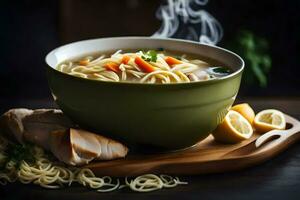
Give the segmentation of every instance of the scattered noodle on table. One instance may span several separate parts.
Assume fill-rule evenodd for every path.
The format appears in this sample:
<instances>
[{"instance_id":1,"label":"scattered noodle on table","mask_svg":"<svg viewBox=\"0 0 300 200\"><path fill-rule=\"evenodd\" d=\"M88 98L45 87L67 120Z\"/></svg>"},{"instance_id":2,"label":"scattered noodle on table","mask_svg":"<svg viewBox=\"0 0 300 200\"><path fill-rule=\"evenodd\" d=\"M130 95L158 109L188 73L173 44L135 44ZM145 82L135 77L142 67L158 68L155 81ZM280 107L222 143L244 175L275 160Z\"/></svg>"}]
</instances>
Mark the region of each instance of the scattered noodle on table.
<instances>
[{"instance_id":1,"label":"scattered noodle on table","mask_svg":"<svg viewBox=\"0 0 300 200\"><path fill-rule=\"evenodd\" d=\"M45 188L54 189L70 186L74 182L99 192L109 192L121 189L125 187L138 192L148 192L164 188L171 188L183 184L187 184L187 182L181 182L178 177L174 178L168 175L162 175L146 174L134 178L129 181L127 177L125 179L125 184L121 185L119 179L113 180L110 176L99 177L95 176L93 172L90 169L84 168L69 167L60 163L51 161L50 156L46 155L42 149L38 147L33 147L35 161L33 162L22 160L18 163L12 159L5 163L4 167L0 171L0 184L3 185L17 181L17 180L24 184L28 184L32 183ZM3 149L4 148L0 148L0 164L8 158ZM3 147L3 143L0 143L1 147Z\"/></svg>"}]
</instances>

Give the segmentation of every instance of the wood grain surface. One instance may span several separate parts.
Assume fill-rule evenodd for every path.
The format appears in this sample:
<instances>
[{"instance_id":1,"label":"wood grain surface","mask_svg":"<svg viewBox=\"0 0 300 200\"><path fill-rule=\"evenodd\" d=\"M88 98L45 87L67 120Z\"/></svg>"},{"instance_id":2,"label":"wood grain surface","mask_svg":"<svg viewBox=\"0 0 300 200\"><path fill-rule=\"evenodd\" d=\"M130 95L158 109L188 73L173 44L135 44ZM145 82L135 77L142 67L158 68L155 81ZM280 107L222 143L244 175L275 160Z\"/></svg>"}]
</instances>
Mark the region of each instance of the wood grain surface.
<instances>
[{"instance_id":1,"label":"wood grain surface","mask_svg":"<svg viewBox=\"0 0 300 200\"><path fill-rule=\"evenodd\" d=\"M286 114L286 119L289 126L289 130L275 130L264 134L267 138L255 133L250 139L237 144L223 144L215 142L212 136L210 136L203 141L190 148L183 150L150 155L130 155L124 159L109 161L92 163L86 166L94 171L94 173L100 176L104 175L115 176L134 176L142 174L150 173L182 175L190 175L212 173L217 173L238 170L258 164L273 157L284 150L297 141L300 137L300 122ZM257 148L256 139L262 136L261 145Z\"/></svg>"}]
</instances>

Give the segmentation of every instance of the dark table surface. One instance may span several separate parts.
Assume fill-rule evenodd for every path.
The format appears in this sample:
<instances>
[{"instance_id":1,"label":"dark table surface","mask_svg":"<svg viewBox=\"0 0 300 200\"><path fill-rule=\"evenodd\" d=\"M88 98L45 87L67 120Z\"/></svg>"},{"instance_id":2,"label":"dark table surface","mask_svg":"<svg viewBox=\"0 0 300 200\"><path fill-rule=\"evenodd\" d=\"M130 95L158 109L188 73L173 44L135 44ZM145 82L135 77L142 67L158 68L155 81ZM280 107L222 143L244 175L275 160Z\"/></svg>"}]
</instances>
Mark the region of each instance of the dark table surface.
<instances>
[{"instance_id":1,"label":"dark table surface","mask_svg":"<svg viewBox=\"0 0 300 200\"><path fill-rule=\"evenodd\" d=\"M181 179L189 182L189 184L170 189L166 189L149 193L135 193L125 189L110 193L98 193L78 186L57 190L44 189L33 185L23 185L19 183L9 184L5 186L0 186L0 199L42 199L78 199L82 200L89 199L180 199L228 199L232 200L237 199L250 199L248 200L264 199L277 200L275 199L300 200L300 146L298 142L276 157L258 166L234 172L219 174L213 174L194 176L182 176ZM300 120L300 98L248 98L236 100L239 102L248 102L257 111L269 108L277 108ZM2 99L0 102L0 111L3 112L9 108L18 107L40 108L45 107L56 107L50 100L29 100L11 101Z\"/></svg>"}]
</instances>

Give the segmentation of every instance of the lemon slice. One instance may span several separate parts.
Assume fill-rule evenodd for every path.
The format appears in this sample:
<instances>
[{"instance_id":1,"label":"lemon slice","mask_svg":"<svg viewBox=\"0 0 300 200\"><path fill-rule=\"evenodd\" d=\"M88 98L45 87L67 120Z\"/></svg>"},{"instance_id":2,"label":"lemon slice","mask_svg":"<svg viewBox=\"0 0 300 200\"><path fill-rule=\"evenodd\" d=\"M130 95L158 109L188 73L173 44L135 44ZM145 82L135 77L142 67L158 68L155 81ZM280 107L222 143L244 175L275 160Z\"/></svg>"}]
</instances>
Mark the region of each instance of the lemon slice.
<instances>
[{"instance_id":1,"label":"lemon slice","mask_svg":"<svg viewBox=\"0 0 300 200\"><path fill-rule=\"evenodd\" d=\"M261 133L264 133L275 129L279 129L280 130L285 129L286 123L284 115L282 112L274 109L268 109L260 112L255 116L254 121L254 126L257 131Z\"/></svg>"},{"instance_id":2,"label":"lemon slice","mask_svg":"<svg viewBox=\"0 0 300 200\"><path fill-rule=\"evenodd\" d=\"M219 124L217 128L212 133L216 141L227 143L236 143L246 139L248 139L252 136L253 132L252 126L251 125L248 121L248 120L244 118L241 114L235 111L231 110L230 110L225 117L225 118L221 124Z\"/></svg>"},{"instance_id":3,"label":"lemon slice","mask_svg":"<svg viewBox=\"0 0 300 200\"><path fill-rule=\"evenodd\" d=\"M254 120L255 116L255 114L253 110L249 105L250 104L244 103L240 104L238 104L232 107L231 110L237 111L239 113L251 123L249 124L252 124Z\"/></svg>"}]
</instances>

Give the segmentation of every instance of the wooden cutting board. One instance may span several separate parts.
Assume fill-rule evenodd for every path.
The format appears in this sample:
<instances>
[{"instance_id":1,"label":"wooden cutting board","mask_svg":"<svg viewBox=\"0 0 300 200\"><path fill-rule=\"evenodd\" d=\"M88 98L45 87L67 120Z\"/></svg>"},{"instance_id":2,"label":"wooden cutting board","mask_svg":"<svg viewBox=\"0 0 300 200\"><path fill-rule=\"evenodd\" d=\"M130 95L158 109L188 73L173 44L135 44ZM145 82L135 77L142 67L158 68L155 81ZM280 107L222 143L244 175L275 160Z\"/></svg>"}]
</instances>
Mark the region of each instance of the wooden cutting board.
<instances>
[{"instance_id":1,"label":"wooden cutting board","mask_svg":"<svg viewBox=\"0 0 300 200\"><path fill-rule=\"evenodd\" d=\"M286 114L287 130L274 130L262 135L255 133L250 139L240 143L232 145L226 144L222 144L215 142L212 136L209 137L190 148L180 151L148 155L141 154L137 155L129 155L124 159L115 160L111 161L97 162L92 163L86 166L95 172L96 175L101 176L105 175L122 177L123 176L135 176L148 173L179 175L190 175L197 174L216 173L237 170L256 165L265 161L275 156L300 139L300 122Z\"/></svg>"}]
</instances>

